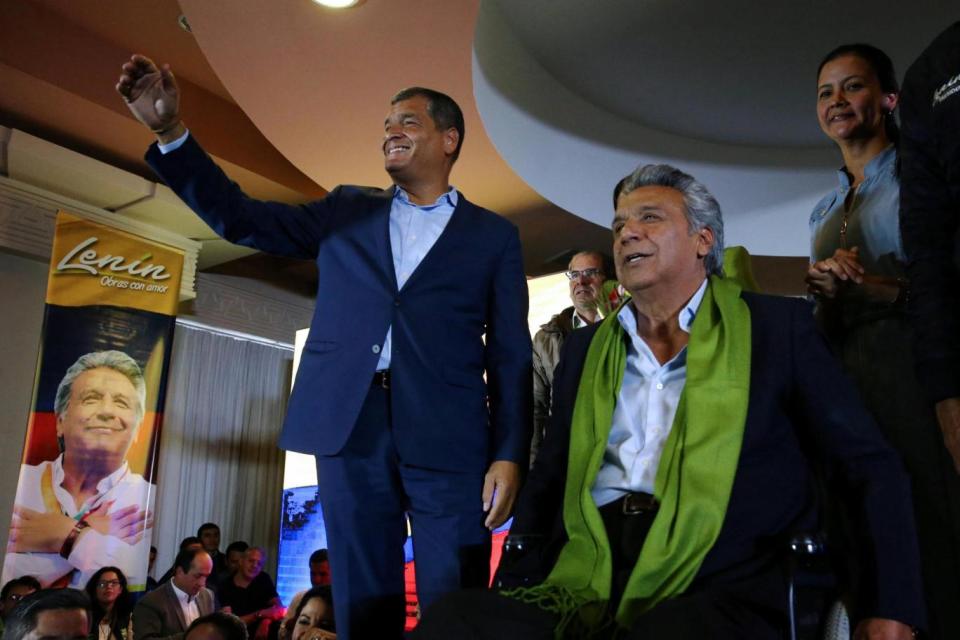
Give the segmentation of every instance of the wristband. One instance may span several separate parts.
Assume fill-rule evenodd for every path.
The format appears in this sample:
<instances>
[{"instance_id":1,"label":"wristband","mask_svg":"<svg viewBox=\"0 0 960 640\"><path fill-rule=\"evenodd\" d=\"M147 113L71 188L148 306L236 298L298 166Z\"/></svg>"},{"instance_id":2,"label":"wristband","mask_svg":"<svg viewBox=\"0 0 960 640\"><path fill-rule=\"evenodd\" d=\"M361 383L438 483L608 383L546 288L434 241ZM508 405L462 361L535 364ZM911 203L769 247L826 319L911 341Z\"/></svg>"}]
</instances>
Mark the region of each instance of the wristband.
<instances>
[{"instance_id":1,"label":"wristband","mask_svg":"<svg viewBox=\"0 0 960 640\"><path fill-rule=\"evenodd\" d=\"M72 551L75 544L81 532L90 526L86 521L80 519L74 526L63 543L59 553L62 558L67 559Z\"/></svg>"}]
</instances>

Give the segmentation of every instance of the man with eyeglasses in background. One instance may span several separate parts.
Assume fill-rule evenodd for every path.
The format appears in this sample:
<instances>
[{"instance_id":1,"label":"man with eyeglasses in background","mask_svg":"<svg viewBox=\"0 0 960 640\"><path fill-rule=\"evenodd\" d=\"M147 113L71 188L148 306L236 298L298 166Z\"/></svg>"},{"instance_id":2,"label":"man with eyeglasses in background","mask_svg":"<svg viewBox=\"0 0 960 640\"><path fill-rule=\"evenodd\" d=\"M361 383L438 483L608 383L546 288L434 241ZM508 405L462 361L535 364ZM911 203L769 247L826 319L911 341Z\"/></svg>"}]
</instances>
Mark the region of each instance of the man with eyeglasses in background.
<instances>
[{"instance_id":1,"label":"man with eyeglasses in background","mask_svg":"<svg viewBox=\"0 0 960 640\"><path fill-rule=\"evenodd\" d=\"M533 337L533 365L534 429L530 453L530 465L532 468L539 446L543 439L551 404L551 392L554 370L558 361L563 342L573 330L593 324L603 319L599 304L605 274L603 254L595 251L580 251L572 257L565 274L569 281L569 292L573 305L553 316Z\"/></svg>"}]
</instances>

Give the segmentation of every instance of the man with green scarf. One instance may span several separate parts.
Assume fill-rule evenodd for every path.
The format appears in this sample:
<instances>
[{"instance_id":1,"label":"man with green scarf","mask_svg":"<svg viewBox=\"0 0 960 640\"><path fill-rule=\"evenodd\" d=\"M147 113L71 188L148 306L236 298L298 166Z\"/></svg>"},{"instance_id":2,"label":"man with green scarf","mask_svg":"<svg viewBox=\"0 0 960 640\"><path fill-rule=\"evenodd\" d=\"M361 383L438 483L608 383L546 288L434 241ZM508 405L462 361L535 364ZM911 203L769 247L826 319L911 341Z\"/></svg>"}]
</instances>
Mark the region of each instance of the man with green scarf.
<instances>
[{"instance_id":1,"label":"man with green scarf","mask_svg":"<svg viewBox=\"0 0 960 640\"><path fill-rule=\"evenodd\" d=\"M832 499L843 500L856 526L860 590L852 610L858 638L908 639L925 620L907 478L895 453L886 445L815 329L805 302L755 294L737 254L724 275L723 228L719 205L705 187L688 175L667 165L646 165L621 180L614 193L613 249L618 279L632 297L601 323L570 335L554 377L554 403L548 435L519 500L510 543L523 549L506 556L498 575L499 591L457 593L427 612L414 638L580 638L584 637L778 639L785 635L787 596L780 557L790 535L819 527L812 464L824 468Z\"/></svg>"}]
</instances>

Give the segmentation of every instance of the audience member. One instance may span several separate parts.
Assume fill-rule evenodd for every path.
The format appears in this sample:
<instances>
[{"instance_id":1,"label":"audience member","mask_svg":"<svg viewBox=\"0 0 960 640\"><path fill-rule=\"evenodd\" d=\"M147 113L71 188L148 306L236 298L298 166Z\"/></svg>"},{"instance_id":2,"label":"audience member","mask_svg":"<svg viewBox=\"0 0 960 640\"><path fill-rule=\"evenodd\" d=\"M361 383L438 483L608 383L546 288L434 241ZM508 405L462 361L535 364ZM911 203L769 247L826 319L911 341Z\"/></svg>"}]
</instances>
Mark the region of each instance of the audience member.
<instances>
[{"instance_id":1,"label":"audience member","mask_svg":"<svg viewBox=\"0 0 960 640\"><path fill-rule=\"evenodd\" d=\"M266 551L261 547L250 547L246 551L239 570L234 574L232 579L222 584L218 596L223 607L239 617L246 625L251 636L255 638L266 638L272 622L282 619L284 611L273 581L269 575L262 571L266 558Z\"/></svg>"},{"instance_id":2,"label":"audience member","mask_svg":"<svg viewBox=\"0 0 960 640\"><path fill-rule=\"evenodd\" d=\"M222 575L217 579L218 583L222 583L234 576L241 566L246 552L249 547L248 543L244 541L233 541L227 547L225 553L225 568Z\"/></svg>"},{"instance_id":3,"label":"audience member","mask_svg":"<svg viewBox=\"0 0 960 640\"><path fill-rule=\"evenodd\" d=\"M533 409L534 428L530 453L531 467L544 435L551 404L551 390L554 370L559 359L560 350L567 335L575 329L595 323L602 319L598 305L603 283L606 278L603 255L593 251L580 251L573 256L565 273L569 281L569 293L573 305L553 316L533 337Z\"/></svg>"},{"instance_id":4,"label":"audience member","mask_svg":"<svg viewBox=\"0 0 960 640\"><path fill-rule=\"evenodd\" d=\"M224 554L219 549L221 535L219 526L211 522L206 522L199 527L197 531L197 536L200 540L204 549L207 551L214 563L214 567L212 577L216 577L226 569L226 562Z\"/></svg>"},{"instance_id":5,"label":"audience member","mask_svg":"<svg viewBox=\"0 0 960 640\"><path fill-rule=\"evenodd\" d=\"M289 622L289 627L285 636L291 640L330 640L336 638L332 593L329 585L314 587L304 593Z\"/></svg>"},{"instance_id":6,"label":"audience member","mask_svg":"<svg viewBox=\"0 0 960 640\"><path fill-rule=\"evenodd\" d=\"M312 553L309 559L309 571L311 587L329 586L331 582L327 549L318 549ZM292 626L292 622L298 610L302 597L309 591L305 590L294 595L281 622L280 629L280 640L290 636L284 632Z\"/></svg>"},{"instance_id":7,"label":"audience member","mask_svg":"<svg viewBox=\"0 0 960 640\"><path fill-rule=\"evenodd\" d=\"M224 612L215 612L196 619L190 626L185 635L184 640L248 640L247 628L237 616Z\"/></svg>"},{"instance_id":8,"label":"audience member","mask_svg":"<svg viewBox=\"0 0 960 640\"><path fill-rule=\"evenodd\" d=\"M217 607L214 594L204 586L212 571L212 562L208 553L201 548L186 548L178 553L174 565L173 578L142 598L134 608L134 640L176 640L182 637L191 623L199 617L212 613Z\"/></svg>"},{"instance_id":9,"label":"audience member","mask_svg":"<svg viewBox=\"0 0 960 640\"><path fill-rule=\"evenodd\" d=\"M132 618L133 600L128 590L126 577L120 569L115 567L105 567L95 572L84 588L91 601L92 611L90 640L132 640Z\"/></svg>"},{"instance_id":10,"label":"audience member","mask_svg":"<svg viewBox=\"0 0 960 640\"><path fill-rule=\"evenodd\" d=\"M943 446L932 405L927 402L915 373L912 332L906 316L905 258L898 221L899 197L897 146L899 134L893 111L898 107L899 91L892 61L884 52L867 44L840 45L824 57L817 72L817 115L821 129L837 146L844 162L838 173L838 186L817 204L810 219L812 236L808 286L817 301L817 316L828 339L887 440L897 449L910 476L931 636L938 638L960 638L960 515L955 505L960 496L960 481Z\"/></svg>"},{"instance_id":11,"label":"audience member","mask_svg":"<svg viewBox=\"0 0 960 640\"><path fill-rule=\"evenodd\" d=\"M28 595L21 600L8 617L2 640L86 640L90 629L91 605L89 598L83 591L68 588L41 590Z\"/></svg>"},{"instance_id":12,"label":"audience member","mask_svg":"<svg viewBox=\"0 0 960 640\"><path fill-rule=\"evenodd\" d=\"M795 532L813 529L818 521L812 460L828 469L832 489L856 518L863 586L852 609L858 637L911 639L911 625L924 625L924 611L908 482L897 454L887 445L817 332L806 302L744 292L736 281L723 275L723 225L719 205L707 189L687 174L665 165L642 166L617 185L613 236L617 276L633 299L601 323L570 334L555 374L555 410L538 459L521 493L511 533L526 542L524 554L505 554L497 578L514 591L459 592L425 613L415 638L529 638L551 633L577 638L616 625L630 638L781 640L785 636L787 598L777 544Z\"/></svg>"},{"instance_id":13,"label":"audience member","mask_svg":"<svg viewBox=\"0 0 960 640\"><path fill-rule=\"evenodd\" d=\"M178 548L178 554L186 550L198 550L203 549L203 545L200 539L194 536L189 536L182 539ZM157 582L161 584L168 582L173 576L176 569L176 562L161 577Z\"/></svg>"},{"instance_id":14,"label":"audience member","mask_svg":"<svg viewBox=\"0 0 960 640\"><path fill-rule=\"evenodd\" d=\"M0 592L0 634L4 633L3 632L5 621L14 608L24 597L41 589L39 581L31 576L22 576L24 577L15 578L5 583Z\"/></svg>"}]
</instances>

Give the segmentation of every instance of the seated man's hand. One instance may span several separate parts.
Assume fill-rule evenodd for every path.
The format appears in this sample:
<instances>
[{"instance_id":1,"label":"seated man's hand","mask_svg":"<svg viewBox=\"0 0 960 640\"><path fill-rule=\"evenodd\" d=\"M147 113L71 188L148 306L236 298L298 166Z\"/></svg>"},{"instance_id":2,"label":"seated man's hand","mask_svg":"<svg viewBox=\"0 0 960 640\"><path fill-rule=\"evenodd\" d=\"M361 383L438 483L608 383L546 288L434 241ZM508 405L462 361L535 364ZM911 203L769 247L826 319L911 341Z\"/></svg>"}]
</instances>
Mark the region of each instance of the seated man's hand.
<instances>
[{"instance_id":1,"label":"seated man's hand","mask_svg":"<svg viewBox=\"0 0 960 640\"><path fill-rule=\"evenodd\" d=\"M889 619L877 618L867 618L860 622L857 626L853 635L853 640L912 640L914 636L912 629L907 625L897 621Z\"/></svg>"},{"instance_id":2,"label":"seated man's hand","mask_svg":"<svg viewBox=\"0 0 960 640\"><path fill-rule=\"evenodd\" d=\"M267 618L262 618L258 624L256 631L254 635L254 640L267 640L269 636L269 632L271 620Z\"/></svg>"},{"instance_id":3,"label":"seated man's hand","mask_svg":"<svg viewBox=\"0 0 960 640\"><path fill-rule=\"evenodd\" d=\"M8 540L8 549L13 552L26 552L59 553L65 541L76 524L75 520L58 512L41 512L14 504L13 517Z\"/></svg>"}]
</instances>

